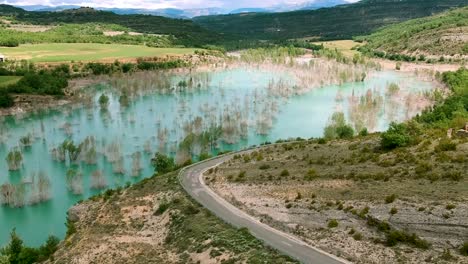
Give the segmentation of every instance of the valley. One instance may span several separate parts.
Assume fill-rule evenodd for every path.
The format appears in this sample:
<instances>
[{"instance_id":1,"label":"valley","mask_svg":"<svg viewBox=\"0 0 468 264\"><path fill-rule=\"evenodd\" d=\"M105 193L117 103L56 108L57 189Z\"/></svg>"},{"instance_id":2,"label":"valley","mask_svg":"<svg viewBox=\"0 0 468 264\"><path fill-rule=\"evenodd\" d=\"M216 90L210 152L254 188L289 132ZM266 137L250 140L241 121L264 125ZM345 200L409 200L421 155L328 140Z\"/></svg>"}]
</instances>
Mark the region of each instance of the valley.
<instances>
[{"instance_id":1,"label":"valley","mask_svg":"<svg viewBox=\"0 0 468 264\"><path fill-rule=\"evenodd\" d=\"M402 263L467 263L468 244L467 133L468 115L465 25L468 21L466 3L456 0L363 0L355 3L287 12L248 12L181 19L136 13L119 13L87 7L50 11L28 11L8 5L0 5L0 257L0 263Z\"/></svg>"}]
</instances>

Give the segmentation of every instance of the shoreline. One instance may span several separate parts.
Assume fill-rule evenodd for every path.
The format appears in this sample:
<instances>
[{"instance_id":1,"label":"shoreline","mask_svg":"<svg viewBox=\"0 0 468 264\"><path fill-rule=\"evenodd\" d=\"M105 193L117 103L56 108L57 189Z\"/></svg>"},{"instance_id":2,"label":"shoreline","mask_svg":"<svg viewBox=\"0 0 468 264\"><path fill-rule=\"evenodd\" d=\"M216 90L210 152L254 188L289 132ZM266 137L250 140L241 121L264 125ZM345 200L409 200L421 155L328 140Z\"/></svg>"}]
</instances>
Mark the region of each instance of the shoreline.
<instances>
[{"instance_id":1,"label":"shoreline","mask_svg":"<svg viewBox=\"0 0 468 264\"><path fill-rule=\"evenodd\" d=\"M7 108L0 108L0 117L15 116L34 113L36 111L51 110L65 106L77 104L85 102L88 98L81 93L86 88L96 84L108 81L112 78L123 73L117 73L109 75L93 75L86 77L81 77L69 80L69 84L65 91L65 95L57 101L57 97L46 95L24 94L13 94L15 102L14 106ZM417 63L407 62L401 63L401 69L396 71L395 67L398 62L388 60L376 59L370 59L371 62L375 62L381 66L380 70L391 71L415 75L424 72L433 76L437 72L456 71L464 65L452 64L437 64ZM239 60L238 56L233 55L233 53L228 53L228 58L223 58L208 56L190 56L184 59L193 66L171 69L168 71L201 70L211 69L214 64L217 68L221 67L223 68L231 66L232 60ZM319 58L311 58L310 54L306 54L295 58L297 64L301 64L302 60L321 59ZM137 74L146 71L137 71L129 74ZM244 62L247 65L252 66L252 63ZM272 63L270 62L261 62L257 64ZM439 84L434 79L432 82ZM224 65L219 66L220 62Z\"/></svg>"}]
</instances>

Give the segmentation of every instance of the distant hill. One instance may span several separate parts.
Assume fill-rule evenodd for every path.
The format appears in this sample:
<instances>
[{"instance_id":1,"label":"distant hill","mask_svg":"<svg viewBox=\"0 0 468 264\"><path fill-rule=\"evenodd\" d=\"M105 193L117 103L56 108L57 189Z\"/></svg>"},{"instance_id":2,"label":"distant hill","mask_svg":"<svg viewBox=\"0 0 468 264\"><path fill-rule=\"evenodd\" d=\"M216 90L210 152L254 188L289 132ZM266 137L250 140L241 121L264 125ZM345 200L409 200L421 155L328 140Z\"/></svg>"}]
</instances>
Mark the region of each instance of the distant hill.
<instances>
[{"instance_id":1,"label":"distant hill","mask_svg":"<svg viewBox=\"0 0 468 264\"><path fill-rule=\"evenodd\" d=\"M411 20L384 28L368 36L357 38L369 42L362 48L366 49L382 51L389 53L400 53L412 55L418 54L431 55L452 55L459 54L468 55L468 7L465 7L429 17Z\"/></svg>"},{"instance_id":2,"label":"distant hill","mask_svg":"<svg viewBox=\"0 0 468 264\"><path fill-rule=\"evenodd\" d=\"M10 5L0 4L0 15L14 15L26 12L26 11L20 8L15 7Z\"/></svg>"},{"instance_id":3,"label":"distant hill","mask_svg":"<svg viewBox=\"0 0 468 264\"><path fill-rule=\"evenodd\" d=\"M214 7L185 9L175 8L154 9L140 8L118 8L94 7L96 10L109 11L119 14L143 14L168 17L173 18L191 18L199 16L205 16L227 14L234 14L256 12L265 12L269 13L276 12L282 12L298 10L310 10L339 5L349 3L344 0L313 0L313 1L297 4L285 4L275 5L268 7L261 8L249 7L245 7L232 10ZM78 5L60 5L56 6L40 5L26 5L24 6L18 6L18 7L28 11L50 11L57 12L69 9L77 9L81 7Z\"/></svg>"},{"instance_id":4,"label":"distant hill","mask_svg":"<svg viewBox=\"0 0 468 264\"><path fill-rule=\"evenodd\" d=\"M236 9L229 12L229 14L233 14L250 13L260 13L267 12L271 12L273 11L268 9L262 8L238 8L240 9Z\"/></svg>"},{"instance_id":5,"label":"distant hill","mask_svg":"<svg viewBox=\"0 0 468 264\"><path fill-rule=\"evenodd\" d=\"M127 15L122 15L111 12L98 10L91 8L84 8L72 9L56 12L44 11L34 12L26 11L22 9L7 5L0 5L0 15L9 15L14 16L17 21L39 25L52 25L62 23L72 23L76 24L91 23L99 23L116 24L130 29L137 32L143 33L169 35L175 36L174 43L187 46L200 46L209 43L219 42L221 38L218 34L205 29L193 23L193 21L186 19L173 19L160 16L143 15L139 14Z\"/></svg>"},{"instance_id":6,"label":"distant hill","mask_svg":"<svg viewBox=\"0 0 468 264\"><path fill-rule=\"evenodd\" d=\"M324 39L344 39L370 33L381 27L415 18L433 15L453 7L461 7L468 4L467 0L365 0L356 3L308 11L299 11L280 13L253 13L197 17L193 19L197 24L209 30L228 35L234 35L239 38L252 39L263 39L267 40L278 39L313 37Z\"/></svg>"},{"instance_id":7,"label":"distant hill","mask_svg":"<svg viewBox=\"0 0 468 264\"><path fill-rule=\"evenodd\" d=\"M228 12L226 10L219 8L207 8L185 9L170 8L158 9L132 8L114 8L96 7L93 9L104 11L108 11L113 12L117 14L141 14L158 16L162 16L172 18L191 18L197 16L214 15L225 14ZM63 5L57 6L35 5L30 5L26 6L18 6L25 10L29 11L44 12L42 11L58 12L70 9L77 9L82 6L76 5Z\"/></svg>"}]
</instances>

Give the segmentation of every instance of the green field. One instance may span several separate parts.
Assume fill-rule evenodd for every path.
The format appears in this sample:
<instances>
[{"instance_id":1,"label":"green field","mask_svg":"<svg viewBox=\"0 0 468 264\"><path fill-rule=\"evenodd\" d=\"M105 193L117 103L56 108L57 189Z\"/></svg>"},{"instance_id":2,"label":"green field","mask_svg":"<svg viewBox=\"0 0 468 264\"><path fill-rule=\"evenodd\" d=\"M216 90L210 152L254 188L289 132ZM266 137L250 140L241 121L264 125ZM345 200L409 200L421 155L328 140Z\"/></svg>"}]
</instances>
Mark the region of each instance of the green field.
<instances>
[{"instance_id":1,"label":"green field","mask_svg":"<svg viewBox=\"0 0 468 264\"><path fill-rule=\"evenodd\" d=\"M19 76L0 76L0 87L3 87L12 84L16 83L21 77Z\"/></svg>"},{"instance_id":2,"label":"green field","mask_svg":"<svg viewBox=\"0 0 468 264\"><path fill-rule=\"evenodd\" d=\"M0 52L7 56L8 59L26 59L35 62L57 62L80 61L111 61L117 59L128 59L140 57L152 57L170 55L174 55L193 54L195 49L185 48L153 48L141 45L102 44L88 43L52 43L50 44L27 44L16 47L1 47Z\"/></svg>"},{"instance_id":3,"label":"green field","mask_svg":"<svg viewBox=\"0 0 468 264\"><path fill-rule=\"evenodd\" d=\"M353 47L361 45L361 44L352 40L337 40L335 41L315 42L316 43L313 43L318 45L323 44L325 48L332 49L332 50L336 49L341 52L345 55L351 57L356 54L360 52L351 49L353 48Z\"/></svg>"}]
</instances>

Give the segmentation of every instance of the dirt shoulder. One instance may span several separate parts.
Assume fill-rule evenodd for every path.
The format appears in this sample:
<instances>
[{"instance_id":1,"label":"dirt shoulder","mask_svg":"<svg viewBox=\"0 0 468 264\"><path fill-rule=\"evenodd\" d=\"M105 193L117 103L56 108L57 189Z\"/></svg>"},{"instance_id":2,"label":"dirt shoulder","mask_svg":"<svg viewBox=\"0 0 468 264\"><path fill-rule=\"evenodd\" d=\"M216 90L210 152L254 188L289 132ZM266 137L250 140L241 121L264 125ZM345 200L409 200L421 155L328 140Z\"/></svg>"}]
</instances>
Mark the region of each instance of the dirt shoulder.
<instances>
[{"instance_id":1,"label":"dirt shoulder","mask_svg":"<svg viewBox=\"0 0 468 264\"><path fill-rule=\"evenodd\" d=\"M352 142L338 141L323 145L310 141L279 146L271 146L247 156L239 156L206 174L204 179L217 193L243 210L274 227L299 236L309 243L331 253L357 263L422 263L426 261L441 263L466 263L468 258L460 255L458 249L468 238L468 179L464 173L468 170L466 159L468 144L464 138L457 141L457 151L438 152L434 151L437 141L427 141L403 151L380 153L374 151L378 143L377 136L356 139Z\"/></svg>"}]
</instances>

